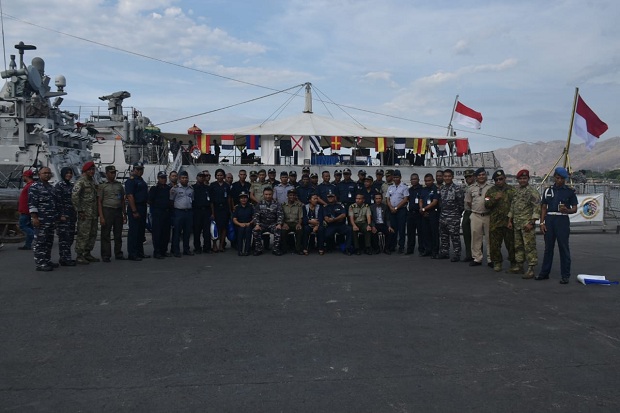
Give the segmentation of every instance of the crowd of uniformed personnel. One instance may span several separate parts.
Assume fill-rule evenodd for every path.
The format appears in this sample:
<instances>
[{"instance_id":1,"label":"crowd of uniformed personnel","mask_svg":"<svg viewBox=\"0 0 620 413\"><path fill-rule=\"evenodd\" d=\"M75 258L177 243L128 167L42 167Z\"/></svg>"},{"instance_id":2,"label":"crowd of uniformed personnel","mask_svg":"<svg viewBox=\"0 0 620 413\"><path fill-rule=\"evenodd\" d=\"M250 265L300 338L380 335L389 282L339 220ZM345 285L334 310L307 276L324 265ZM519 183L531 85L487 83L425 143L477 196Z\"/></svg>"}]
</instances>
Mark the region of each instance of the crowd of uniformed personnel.
<instances>
[{"instance_id":1,"label":"crowd of uniformed personnel","mask_svg":"<svg viewBox=\"0 0 620 413\"><path fill-rule=\"evenodd\" d=\"M73 185L71 168L63 168L60 179L54 187L49 184L51 173L48 167L39 169L39 182L32 183L32 171L24 172L25 187L20 198L20 226L34 230L34 242L28 238L22 249L33 249L37 271L51 271L59 266L86 265L100 260L92 255L99 224L101 229L101 260L108 263L111 259L140 261L151 256L143 252L149 207L154 259L224 252L228 237L239 256L260 255L270 248L275 256L290 252L302 255L340 251L348 255L395 253L411 255L417 251L419 256L460 262L461 258L471 266L483 265L483 245L487 245L487 264L498 272L503 270L502 243L508 254L508 272L539 280L549 278L555 243L559 246L561 261L561 283L567 283L570 276L569 227L568 215L577 211L575 192L564 184L569 173L562 167L555 170L555 184L545 190L542 199L536 189L529 185L530 174L526 169L517 172L518 187L510 186L502 169L495 171L489 183L485 168L464 171L464 184L454 182L454 172L448 169L421 177L416 173L409 175L410 185L404 184L400 170L377 170L374 179L361 169L355 182L349 168L335 171L333 181L329 171L323 171L320 177L305 167L298 183L296 171L281 171L278 180L275 169L251 171L240 170L237 182L222 169L216 169L213 183L209 171L199 171L192 186L187 171L157 174L157 184L149 188L142 178L144 167L138 162L124 185L117 181L115 166L105 167L106 181L96 186L94 162L88 162L82 166L82 175ZM534 276L537 263L535 228L538 219L545 238L545 255L540 273ZM55 229L59 238L60 262L52 263L51 252ZM121 230L128 223L127 258L123 255ZM77 259L72 260L70 252L75 233ZM461 230L465 246L461 245Z\"/></svg>"}]
</instances>

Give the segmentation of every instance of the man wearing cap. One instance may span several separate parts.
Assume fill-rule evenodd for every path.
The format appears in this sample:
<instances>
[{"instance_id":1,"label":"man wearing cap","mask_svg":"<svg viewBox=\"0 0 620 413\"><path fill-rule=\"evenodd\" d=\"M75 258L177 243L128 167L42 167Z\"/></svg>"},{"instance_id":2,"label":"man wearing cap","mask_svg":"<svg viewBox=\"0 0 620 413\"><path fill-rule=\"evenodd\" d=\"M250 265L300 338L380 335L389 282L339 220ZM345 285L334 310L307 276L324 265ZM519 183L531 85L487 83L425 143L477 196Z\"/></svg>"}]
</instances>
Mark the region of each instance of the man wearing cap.
<instances>
[{"instance_id":1,"label":"man wearing cap","mask_svg":"<svg viewBox=\"0 0 620 413\"><path fill-rule=\"evenodd\" d=\"M548 279L552 267L555 244L557 240L560 257L561 284L568 284L571 270L571 261L569 245L570 224L569 215L577 212L578 201L574 189L567 187L565 183L569 176L568 171L562 167L557 167L554 172L554 185L545 189L541 202L542 206L540 228L545 240L545 248L543 262L540 272L534 279L539 280Z\"/></svg>"},{"instance_id":2,"label":"man wearing cap","mask_svg":"<svg viewBox=\"0 0 620 413\"><path fill-rule=\"evenodd\" d=\"M492 186L487 180L487 175L484 168L478 168L474 173L477 182L466 189L465 201L471 210L471 230L472 242L471 247L473 260L468 264L471 266L478 266L482 265L483 253L483 237L486 238L486 244L488 249L489 241L489 226L490 222L489 211L485 205L485 199L487 196L487 192ZM490 255L487 260L491 262Z\"/></svg>"},{"instance_id":3,"label":"man wearing cap","mask_svg":"<svg viewBox=\"0 0 620 413\"><path fill-rule=\"evenodd\" d=\"M347 255L351 255L352 243L352 231L350 226L346 225L347 209L343 204L337 201L336 194L332 193L327 193L328 205L324 207L325 236L326 243L327 242L329 246L333 241L336 234L344 235L345 239L345 245L346 245L344 253Z\"/></svg>"},{"instance_id":4,"label":"man wearing cap","mask_svg":"<svg viewBox=\"0 0 620 413\"><path fill-rule=\"evenodd\" d=\"M366 171L364 169L360 169L358 172L358 181L356 182L356 186L357 192L361 191L364 187L364 182L367 175Z\"/></svg>"},{"instance_id":5,"label":"man wearing cap","mask_svg":"<svg viewBox=\"0 0 620 413\"><path fill-rule=\"evenodd\" d=\"M407 224L407 249L406 254L409 255L414 254L416 242L416 235L420 240L421 228L421 221L422 217L420 213L420 209L419 202L421 198L421 193L422 187L419 181L419 175L416 173L411 173L410 180L411 185L409 188ZM418 250L421 255L423 252L422 243L418 241Z\"/></svg>"},{"instance_id":6,"label":"man wearing cap","mask_svg":"<svg viewBox=\"0 0 620 413\"><path fill-rule=\"evenodd\" d=\"M435 184L433 174L427 173L424 177L424 186L420 192L419 208L421 212L421 236L419 239L423 252L419 256L424 256L437 257L439 253L439 215L438 208L440 200L439 190Z\"/></svg>"},{"instance_id":7,"label":"man wearing cap","mask_svg":"<svg viewBox=\"0 0 620 413\"><path fill-rule=\"evenodd\" d=\"M58 218L57 198L54 188L49 182L52 176L51 168L47 167L43 167L39 169L39 181L30 186L28 192L28 207L35 233L33 243L34 258L37 271L51 271L60 265L51 261L51 251L53 246L55 226Z\"/></svg>"},{"instance_id":8,"label":"man wearing cap","mask_svg":"<svg viewBox=\"0 0 620 413\"><path fill-rule=\"evenodd\" d=\"M73 175L73 167L65 166L60 171L61 179L59 179L54 187L56 193L59 219L56 225L56 231L58 238L59 264L63 266L76 266L76 261L72 259L71 248L73 244L75 236L77 216L72 200L73 189L74 185L72 181Z\"/></svg>"},{"instance_id":9,"label":"man wearing cap","mask_svg":"<svg viewBox=\"0 0 620 413\"><path fill-rule=\"evenodd\" d=\"M364 196L364 203L369 206L374 203L374 194L380 193L372 186L373 180L371 176L367 176L364 180L364 185L362 189L357 192Z\"/></svg>"},{"instance_id":10,"label":"man wearing cap","mask_svg":"<svg viewBox=\"0 0 620 413\"><path fill-rule=\"evenodd\" d=\"M471 209L470 205L466 202L464 202L464 210L462 222L462 229L465 248L465 257L463 262L470 262L474 259L472 258L471 245ZM468 169L464 171L465 184L465 188L464 193L466 194L469 188L475 183L474 169Z\"/></svg>"},{"instance_id":11,"label":"man wearing cap","mask_svg":"<svg viewBox=\"0 0 620 413\"><path fill-rule=\"evenodd\" d=\"M393 184L393 174L394 170L390 169L389 169L385 171L385 176L386 180L381 189L383 196L384 200L387 198L389 186Z\"/></svg>"},{"instance_id":12,"label":"man wearing cap","mask_svg":"<svg viewBox=\"0 0 620 413\"><path fill-rule=\"evenodd\" d=\"M485 199L485 206L490 212L490 220L489 251L491 260L494 264L494 271L499 272L502 268L502 263L503 259L501 251L502 241L508 252L509 260L511 265L510 269L514 274L517 270L517 266L514 249L514 231L508 225L510 208L514 194L514 188L506 183L506 177L503 170L498 170L491 176L496 184L487 191Z\"/></svg>"},{"instance_id":13,"label":"man wearing cap","mask_svg":"<svg viewBox=\"0 0 620 413\"><path fill-rule=\"evenodd\" d=\"M282 206L273 199L273 189L267 186L263 191L263 200L256 205L253 219L254 223L253 236L255 249L254 254L256 256L261 255L264 250L264 246L262 236L264 232L271 232L274 236L274 246L273 255L283 255L280 248L282 223L284 218Z\"/></svg>"},{"instance_id":14,"label":"man wearing cap","mask_svg":"<svg viewBox=\"0 0 620 413\"><path fill-rule=\"evenodd\" d=\"M278 184L274 188L274 200L280 204L283 204L287 202L288 198L288 191L294 188L288 183L288 172L284 171L281 171L280 176L280 180Z\"/></svg>"},{"instance_id":15,"label":"man wearing cap","mask_svg":"<svg viewBox=\"0 0 620 413\"><path fill-rule=\"evenodd\" d=\"M239 181L234 182L231 186L231 194L233 205L237 205L240 201L239 196L241 192L245 192L249 195L251 184L246 181L247 177L247 173L245 169L241 169L238 174Z\"/></svg>"},{"instance_id":16,"label":"man wearing cap","mask_svg":"<svg viewBox=\"0 0 620 413\"><path fill-rule=\"evenodd\" d=\"M384 194L387 192L387 189L389 185L383 180L384 174L384 170L382 169L377 169L375 172L376 180L374 180L372 186L375 190Z\"/></svg>"},{"instance_id":17,"label":"man wearing cap","mask_svg":"<svg viewBox=\"0 0 620 413\"><path fill-rule=\"evenodd\" d=\"M126 212L124 208L125 204L125 192L122 184L116 180L116 169L114 165L109 165L105 167L106 181L98 186L98 210L101 227L101 256L103 262L110 262L111 254L111 242L110 233L112 230L114 237L114 255L117 260L124 259L122 248L122 232L123 226L127 221Z\"/></svg>"},{"instance_id":18,"label":"man wearing cap","mask_svg":"<svg viewBox=\"0 0 620 413\"><path fill-rule=\"evenodd\" d=\"M258 178L258 172L253 170L249 172L249 180L250 186L256 182ZM247 193L250 194L250 192Z\"/></svg>"},{"instance_id":19,"label":"man wearing cap","mask_svg":"<svg viewBox=\"0 0 620 413\"><path fill-rule=\"evenodd\" d=\"M189 239L190 241L190 235L193 230L193 209L194 189L189 184L189 177L187 171L182 171L179 175L179 184L170 190L170 200L173 204L174 208L174 224L173 233L172 252L175 257L180 258L181 256L180 244L181 234L183 238L183 255L195 255L190 249Z\"/></svg>"},{"instance_id":20,"label":"man wearing cap","mask_svg":"<svg viewBox=\"0 0 620 413\"><path fill-rule=\"evenodd\" d=\"M297 189L297 197L300 202L304 204L308 204L311 195L316 194L316 189L312 187L310 183L310 179L308 174L303 174L302 176L301 185Z\"/></svg>"},{"instance_id":21,"label":"man wearing cap","mask_svg":"<svg viewBox=\"0 0 620 413\"><path fill-rule=\"evenodd\" d=\"M348 207L355 202L355 195L357 192L357 187L355 182L351 178L351 170L348 168L344 168L343 173L344 179L337 185L336 189L336 193L338 201L344 205L345 211L348 210Z\"/></svg>"},{"instance_id":22,"label":"man wearing cap","mask_svg":"<svg viewBox=\"0 0 620 413\"><path fill-rule=\"evenodd\" d=\"M302 254L303 227L303 212L304 204L297 200L297 192L293 187L287 191L287 202L282 204L283 214L283 222L281 232L282 248L282 252L286 253L288 249L288 245L287 238L289 233L293 232L295 237L295 253Z\"/></svg>"},{"instance_id":23,"label":"man wearing cap","mask_svg":"<svg viewBox=\"0 0 620 413\"><path fill-rule=\"evenodd\" d=\"M276 172L275 168L270 168L268 171L267 184L268 182L271 187L271 188L275 188L276 186L280 184L280 180L279 182L276 178Z\"/></svg>"},{"instance_id":24,"label":"man wearing cap","mask_svg":"<svg viewBox=\"0 0 620 413\"><path fill-rule=\"evenodd\" d=\"M401 182L401 172L397 169L392 174L393 180L393 184L389 186L386 203L392 214L392 220L391 225L395 231L395 235L392 246L390 244L390 249L393 253L396 248L396 243L398 243L398 252L402 254L404 253L406 224L407 218L407 211L406 207L409 197L409 190L406 184Z\"/></svg>"},{"instance_id":25,"label":"man wearing cap","mask_svg":"<svg viewBox=\"0 0 620 413\"><path fill-rule=\"evenodd\" d=\"M98 204L97 197L98 189L93 177L95 173L95 166L94 162L90 161L84 164L82 168L82 175L77 181L74 186L72 194L72 202L74 207L78 214L76 241L76 251L77 255L76 262L79 264L88 264L91 262L99 262L100 260L92 256L91 252L95 244L97 233Z\"/></svg>"},{"instance_id":26,"label":"man wearing cap","mask_svg":"<svg viewBox=\"0 0 620 413\"><path fill-rule=\"evenodd\" d=\"M508 227L513 229L515 240L515 257L517 264L516 271L508 270L512 273L525 273L522 278L526 279L530 279L534 277L535 268L538 262L538 258L536 246L536 236L535 232L536 222L540 216L540 196L537 190L529 185L529 170L523 169L516 174L519 185L515 191L508 216L509 218ZM528 272L524 271L523 266L526 259L528 263Z\"/></svg>"},{"instance_id":27,"label":"man wearing cap","mask_svg":"<svg viewBox=\"0 0 620 413\"><path fill-rule=\"evenodd\" d=\"M460 231L461 219L464 208L464 194L461 188L453 182L454 172L450 169L446 169L443 173L444 184L439 188L440 196L440 215L439 219L440 239L440 248L438 258L442 259L449 258L450 252L450 243L452 244L453 254L451 258L451 262L459 262L461 253Z\"/></svg>"},{"instance_id":28,"label":"man wearing cap","mask_svg":"<svg viewBox=\"0 0 620 413\"><path fill-rule=\"evenodd\" d=\"M253 224L254 206L249 201L249 197L248 192L242 190L239 194L239 203L235 205L232 214L232 220L236 230L237 252L239 256L248 256L251 246Z\"/></svg>"},{"instance_id":29,"label":"man wearing cap","mask_svg":"<svg viewBox=\"0 0 620 413\"><path fill-rule=\"evenodd\" d=\"M271 188L270 184L265 180L266 176L266 170L262 169L258 171L257 177L258 175L257 181L251 184L250 193L250 199L255 205L262 201L263 197L264 189L268 187Z\"/></svg>"},{"instance_id":30,"label":"man wearing cap","mask_svg":"<svg viewBox=\"0 0 620 413\"><path fill-rule=\"evenodd\" d=\"M297 172L293 170L289 172L289 183L293 188L297 188L299 185L299 183L297 181Z\"/></svg>"},{"instance_id":31,"label":"man wearing cap","mask_svg":"<svg viewBox=\"0 0 620 413\"><path fill-rule=\"evenodd\" d=\"M302 168L302 174L306 174L310 175L311 170L309 166L305 166L303 167Z\"/></svg>"},{"instance_id":32,"label":"man wearing cap","mask_svg":"<svg viewBox=\"0 0 620 413\"><path fill-rule=\"evenodd\" d=\"M369 205L365 203L365 199L363 194L359 193L356 194L355 203L349 207L348 212L349 221L352 229L353 244L356 255L361 255L361 250L359 240L361 234L364 238L365 254L371 255L371 213Z\"/></svg>"},{"instance_id":33,"label":"man wearing cap","mask_svg":"<svg viewBox=\"0 0 620 413\"><path fill-rule=\"evenodd\" d=\"M310 184L313 189L314 189L315 193L318 191L318 174L316 173L311 173L310 176Z\"/></svg>"},{"instance_id":34,"label":"man wearing cap","mask_svg":"<svg viewBox=\"0 0 620 413\"><path fill-rule=\"evenodd\" d=\"M205 182L205 174L201 172L196 175L196 183L192 186L193 190L192 213L192 226L194 249L195 254L207 253L211 252L211 233L210 228L212 211L211 210L211 201L209 187Z\"/></svg>"},{"instance_id":35,"label":"man wearing cap","mask_svg":"<svg viewBox=\"0 0 620 413\"><path fill-rule=\"evenodd\" d=\"M323 171L321 175L322 177L322 181L317 187L317 193L319 197L318 203L323 206L327 205L327 194L331 192L332 193L336 193L336 186L330 182L330 175L329 171Z\"/></svg>"},{"instance_id":36,"label":"man wearing cap","mask_svg":"<svg viewBox=\"0 0 620 413\"><path fill-rule=\"evenodd\" d=\"M335 170L334 173L334 179L331 183L337 188L339 183L342 181L342 171L340 170Z\"/></svg>"},{"instance_id":37,"label":"man wearing cap","mask_svg":"<svg viewBox=\"0 0 620 413\"><path fill-rule=\"evenodd\" d=\"M143 241L145 237L147 208L148 192L148 187L142 176L144 172L143 164L138 162L133 165L132 175L125 182L125 192L127 200L128 233L127 238L128 259L135 261L140 261L144 258L151 258L144 253Z\"/></svg>"},{"instance_id":38,"label":"man wearing cap","mask_svg":"<svg viewBox=\"0 0 620 413\"><path fill-rule=\"evenodd\" d=\"M33 177L34 175L33 170L25 170L22 175L22 179L25 184L20 193L18 202L19 222L19 228L25 235L25 244L17 249L22 250L31 250L34 237L35 231L32 225L31 216L28 209L28 196L29 188L33 185L34 181Z\"/></svg>"},{"instance_id":39,"label":"man wearing cap","mask_svg":"<svg viewBox=\"0 0 620 413\"><path fill-rule=\"evenodd\" d=\"M170 199L170 186L166 184L167 176L165 171L160 171L157 175L157 184L150 188L148 194L148 203L150 207L151 217L151 228L153 247L153 257L157 259L162 259L169 255L167 252L168 241L170 238L170 220L171 216Z\"/></svg>"}]
</instances>

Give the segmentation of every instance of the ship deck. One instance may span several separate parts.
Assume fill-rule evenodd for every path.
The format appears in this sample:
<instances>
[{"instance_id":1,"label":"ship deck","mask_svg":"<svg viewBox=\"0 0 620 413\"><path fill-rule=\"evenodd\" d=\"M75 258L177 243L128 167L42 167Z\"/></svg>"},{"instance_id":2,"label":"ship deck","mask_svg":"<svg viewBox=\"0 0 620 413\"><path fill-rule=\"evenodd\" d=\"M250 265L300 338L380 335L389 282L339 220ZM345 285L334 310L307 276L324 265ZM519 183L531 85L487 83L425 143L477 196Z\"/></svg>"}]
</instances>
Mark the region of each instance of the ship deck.
<instances>
[{"instance_id":1,"label":"ship deck","mask_svg":"<svg viewBox=\"0 0 620 413\"><path fill-rule=\"evenodd\" d=\"M0 353L0 405L4 411L138 411L159 412L182 411L408 412L453 411L498 412L548 411L619 411L620 403L616 388L620 377L620 303L618 286L585 286L576 282L577 273L606 275L611 280L619 280L617 253L620 239L614 232L580 231L571 235L573 274L570 285L560 285L557 253L550 281L534 281L480 267L404 255L347 257L341 254L272 257L239 257L229 248L225 253L137 262L120 261L65 268L49 273L35 272L31 251L18 251L16 244L6 245L0 253L2 267L0 327L2 346ZM144 249L151 252L150 239ZM537 243L542 255L542 238Z\"/></svg>"}]
</instances>

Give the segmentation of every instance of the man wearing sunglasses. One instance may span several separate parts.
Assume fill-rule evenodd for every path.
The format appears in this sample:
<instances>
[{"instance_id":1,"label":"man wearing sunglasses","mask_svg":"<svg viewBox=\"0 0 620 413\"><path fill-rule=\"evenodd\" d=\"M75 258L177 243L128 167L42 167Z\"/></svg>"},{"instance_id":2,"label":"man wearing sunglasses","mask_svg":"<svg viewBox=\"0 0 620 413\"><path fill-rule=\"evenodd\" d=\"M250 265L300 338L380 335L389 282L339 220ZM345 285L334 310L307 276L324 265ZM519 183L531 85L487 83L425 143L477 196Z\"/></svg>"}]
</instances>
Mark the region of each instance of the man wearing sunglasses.
<instances>
[{"instance_id":1,"label":"man wearing sunglasses","mask_svg":"<svg viewBox=\"0 0 620 413\"><path fill-rule=\"evenodd\" d=\"M510 270L511 273L521 273L523 270L519 272L515 257L514 240L514 232L512 228L508 226L510 208L514 195L514 188L506 183L506 177L503 170L497 170L491 177L496 184L487 191L485 199L485 207L490 210L489 239L489 252L490 258L494 265L493 269L497 272L501 272L503 259L501 251L502 241L506 247L511 265Z\"/></svg>"}]
</instances>

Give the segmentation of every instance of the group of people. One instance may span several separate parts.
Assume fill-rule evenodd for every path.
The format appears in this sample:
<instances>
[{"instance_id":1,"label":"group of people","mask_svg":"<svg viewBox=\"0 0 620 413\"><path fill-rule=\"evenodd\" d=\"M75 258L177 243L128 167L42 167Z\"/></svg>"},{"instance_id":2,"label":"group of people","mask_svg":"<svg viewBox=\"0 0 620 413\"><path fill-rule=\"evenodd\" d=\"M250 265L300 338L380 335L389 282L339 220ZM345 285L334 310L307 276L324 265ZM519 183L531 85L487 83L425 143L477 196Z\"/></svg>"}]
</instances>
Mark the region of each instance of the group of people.
<instances>
[{"instance_id":1,"label":"group of people","mask_svg":"<svg viewBox=\"0 0 620 413\"><path fill-rule=\"evenodd\" d=\"M518 187L509 186L502 170L494 171L490 183L485 168L464 171L465 184L456 184L453 170L448 169L420 177L416 172L410 175L410 185L404 184L400 170L377 170L374 178L361 169L355 182L350 169L335 172L333 181L329 171L322 171L320 184L318 175L305 166L299 183L295 171L281 171L278 180L275 169L251 171L240 170L237 182L222 169L216 169L213 183L209 171L198 172L192 186L187 171L158 172L156 185L149 188L142 178L144 168L140 163L134 164L132 175L122 184L116 180L115 166L105 167L106 182L95 185L95 163L88 162L82 166L82 175L73 185L71 168L64 168L55 187L50 186L51 170L41 167L36 184L31 170L23 172L25 184L19 203L20 225L26 235L26 242L20 249L33 249L37 271L50 271L59 266L86 265L100 260L92 255L99 224L101 228L101 261L110 262L111 258L138 261L149 257L143 248L149 208L154 258L223 252L229 237L239 256L262 255L273 237L272 253L277 256L289 252L306 255L316 250L320 255L337 249L346 254L414 254L416 250L420 256L459 262L461 258L471 266L483 265L483 245L487 245L487 264L496 271L503 271L502 243L508 252L509 272L538 280L549 279L555 243L559 246L561 262L561 283L567 283L570 277L569 214L577 212L575 191L565 185L568 173L563 167L555 170L555 184L544 191L542 200L537 190L529 185L529 172L523 169L517 173ZM545 253L542 266L537 276L536 227L538 219L545 238ZM59 236L59 263L50 260L55 230ZM128 223L127 258L122 251L122 227ZM71 246L76 233L76 260L71 259ZM213 225L217 230L217 237L213 236ZM463 230L464 248L460 243Z\"/></svg>"}]
</instances>

